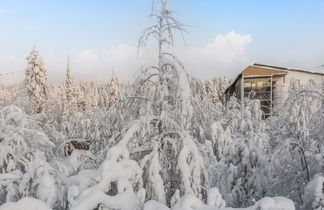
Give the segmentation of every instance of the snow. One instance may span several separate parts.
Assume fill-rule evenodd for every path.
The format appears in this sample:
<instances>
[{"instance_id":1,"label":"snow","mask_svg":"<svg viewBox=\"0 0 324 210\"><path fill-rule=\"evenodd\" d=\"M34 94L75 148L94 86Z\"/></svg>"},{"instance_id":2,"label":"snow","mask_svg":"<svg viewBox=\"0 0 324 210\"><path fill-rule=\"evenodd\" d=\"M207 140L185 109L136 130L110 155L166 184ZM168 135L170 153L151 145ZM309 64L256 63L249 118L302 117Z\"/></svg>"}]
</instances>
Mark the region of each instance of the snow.
<instances>
[{"instance_id":1,"label":"snow","mask_svg":"<svg viewBox=\"0 0 324 210\"><path fill-rule=\"evenodd\" d=\"M106 207L113 208L111 209L130 210L135 210L138 204L136 195L133 192L129 191L125 191L118 194L114 196L110 196L104 193L103 191L93 188L94 189L84 191L87 193L85 195L76 200L71 208L71 210L91 210L95 208L100 204L101 204Z\"/></svg>"},{"instance_id":2,"label":"snow","mask_svg":"<svg viewBox=\"0 0 324 210\"><path fill-rule=\"evenodd\" d=\"M256 203L253 207L254 209L267 210L295 210L295 208L294 203L290 200L286 198L282 197L277 197L269 198L271 197L266 197L257 202Z\"/></svg>"},{"instance_id":3,"label":"snow","mask_svg":"<svg viewBox=\"0 0 324 210\"><path fill-rule=\"evenodd\" d=\"M45 203L40 200L34 198L26 197L16 202L8 202L0 206L0 210L39 210L52 210L51 208L46 205L46 203Z\"/></svg>"},{"instance_id":4,"label":"snow","mask_svg":"<svg viewBox=\"0 0 324 210\"><path fill-rule=\"evenodd\" d=\"M207 195L207 205L209 206L213 206L219 208L224 208L226 205L225 201L222 198L222 196L217 188L212 188L208 190Z\"/></svg>"},{"instance_id":5,"label":"snow","mask_svg":"<svg viewBox=\"0 0 324 210\"><path fill-rule=\"evenodd\" d=\"M197 209L201 209L206 205L203 202L193 195L192 194L188 194L184 196L174 205L173 210L190 210Z\"/></svg>"},{"instance_id":6,"label":"snow","mask_svg":"<svg viewBox=\"0 0 324 210\"><path fill-rule=\"evenodd\" d=\"M165 192L163 180L160 174L161 168L162 170L160 163L159 164L158 148L158 144L155 144L154 147L151 158L151 163L149 167L148 172L150 175L149 180L154 187L152 188L153 198L163 203L166 203Z\"/></svg>"},{"instance_id":7,"label":"snow","mask_svg":"<svg viewBox=\"0 0 324 210\"><path fill-rule=\"evenodd\" d=\"M57 187L55 181L53 177L47 173L40 178L39 185L39 186L36 193L38 198L43 201L47 203L50 206L54 206L55 203L57 199Z\"/></svg>"},{"instance_id":8,"label":"snow","mask_svg":"<svg viewBox=\"0 0 324 210\"><path fill-rule=\"evenodd\" d=\"M96 184L82 191L82 193L75 199L71 202L72 204L71 210L91 210L99 205L102 205L111 208L126 210L131 210L136 208L140 203L133 189L132 183L138 183L140 180L142 172L136 161L130 160L128 158L128 152L126 145L129 139L132 138L132 134L136 126L132 127L134 128L128 130L124 138L115 146L108 151L107 158L101 165L99 169L100 175L98 178L99 182ZM117 183L117 194L111 196L106 194L111 188L112 183ZM75 196L79 191L75 185L70 191L70 198ZM143 200L143 196L144 190L138 193L140 200Z\"/></svg>"},{"instance_id":9,"label":"snow","mask_svg":"<svg viewBox=\"0 0 324 210\"><path fill-rule=\"evenodd\" d=\"M11 173L4 173L0 174L0 182L6 180L16 180L20 179L22 175L20 171L18 170L14 170L14 171L9 172Z\"/></svg>"},{"instance_id":10,"label":"snow","mask_svg":"<svg viewBox=\"0 0 324 210\"><path fill-rule=\"evenodd\" d=\"M142 209L147 210L171 210L168 207L161 203L157 201L153 200L151 200L147 201L144 205L144 208Z\"/></svg>"},{"instance_id":11,"label":"snow","mask_svg":"<svg viewBox=\"0 0 324 210\"><path fill-rule=\"evenodd\" d=\"M88 170L82 170L76 175L68 177L68 181L72 187L69 188L70 194L76 196L75 194L79 195L78 194L78 192L82 192L82 191L98 182L97 180L99 180L100 174L98 170L92 170L86 169Z\"/></svg>"},{"instance_id":12,"label":"snow","mask_svg":"<svg viewBox=\"0 0 324 210\"><path fill-rule=\"evenodd\" d=\"M256 204L250 207L244 208L235 208L225 207L224 201L219 200L215 200L211 198L206 206L203 202L192 194L188 194L184 196L171 208L173 210L295 210L294 203L290 200L286 198L282 197L277 197L269 198L271 197L266 197L256 202ZM151 200L144 204L144 210L166 210L170 209L161 203ZM216 195L219 191L216 189L210 189L212 190L208 193L212 196ZM213 201L218 201L216 203Z\"/></svg>"},{"instance_id":13,"label":"snow","mask_svg":"<svg viewBox=\"0 0 324 210\"><path fill-rule=\"evenodd\" d=\"M309 182L305 188L304 197L304 203L305 201L304 208L307 209L313 209L320 210L324 209L324 176L320 175L322 174L316 174L313 179Z\"/></svg>"}]
</instances>

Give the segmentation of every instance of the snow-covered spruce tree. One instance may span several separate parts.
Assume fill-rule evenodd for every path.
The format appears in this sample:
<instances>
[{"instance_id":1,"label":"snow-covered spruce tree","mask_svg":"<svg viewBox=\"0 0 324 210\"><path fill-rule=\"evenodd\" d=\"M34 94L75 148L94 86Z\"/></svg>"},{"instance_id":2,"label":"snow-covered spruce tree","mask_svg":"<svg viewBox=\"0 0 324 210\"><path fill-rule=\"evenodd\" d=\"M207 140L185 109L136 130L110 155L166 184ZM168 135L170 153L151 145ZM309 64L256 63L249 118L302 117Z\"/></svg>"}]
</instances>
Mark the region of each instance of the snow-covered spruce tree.
<instances>
[{"instance_id":1,"label":"snow-covered spruce tree","mask_svg":"<svg viewBox=\"0 0 324 210\"><path fill-rule=\"evenodd\" d=\"M30 100L31 106L31 112L36 114L40 113L45 110L46 103L48 96L48 90L47 73L42 60L40 56L39 57L38 52L34 47L33 49L27 58L26 57L27 62L27 66L25 74L26 76L24 83Z\"/></svg>"},{"instance_id":2,"label":"snow-covered spruce tree","mask_svg":"<svg viewBox=\"0 0 324 210\"><path fill-rule=\"evenodd\" d=\"M67 65L67 69L65 83L64 87L65 89L65 95L64 93L62 108L63 106L63 121L64 121L70 118L73 113L77 112L77 93L72 76L69 58L68 57Z\"/></svg>"},{"instance_id":3,"label":"snow-covered spruce tree","mask_svg":"<svg viewBox=\"0 0 324 210\"><path fill-rule=\"evenodd\" d=\"M99 101L98 84L94 82L79 82L78 87L79 91L78 100L78 107L79 111L84 112L88 111L89 110L94 110L98 108Z\"/></svg>"},{"instance_id":4,"label":"snow-covered spruce tree","mask_svg":"<svg viewBox=\"0 0 324 210\"><path fill-rule=\"evenodd\" d=\"M211 184L219 189L227 204L234 207L239 207L252 205L255 201L265 196L267 192L267 186L269 178L267 174L266 161L264 152L268 141L268 137L266 133L265 124L262 120L262 113L260 109L260 101L245 99L243 107L234 96L227 104L227 111L224 118L212 125L212 134L215 146L212 147L220 160L215 164L210 167Z\"/></svg>"},{"instance_id":5,"label":"snow-covered spruce tree","mask_svg":"<svg viewBox=\"0 0 324 210\"><path fill-rule=\"evenodd\" d=\"M110 107L115 103L118 98L119 94L121 90L120 91L121 86L120 82L114 71L112 71L112 76L110 81L108 90L109 94L108 96L109 102L108 106Z\"/></svg>"},{"instance_id":6,"label":"snow-covered spruce tree","mask_svg":"<svg viewBox=\"0 0 324 210\"><path fill-rule=\"evenodd\" d=\"M166 1L161 1L161 9L158 14L151 14L156 19L157 23L144 31L138 44L142 47L146 40L152 35L157 38L158 48L158 54L157 65L143 69L134 82L125 89L118 100L108 112L106 118L111 123L112 135L109 142L119 142L135 124L137 125L127 143L127 147L130 153L130 157L139 163L143 171L143 186L147 191L146 199L154 199L169 205L172 197L182 196L186 193L192 193L201 198L205 198L205 188L209 185L203 157L200 151L204 138L202 134L200 124L203 120L203 114L194 100L189 84L189 77L185 72L181 63L171 52L173 41L173 30L184 30L184 25L179 23L173 18Z\"/></svg>"}]
</instances>

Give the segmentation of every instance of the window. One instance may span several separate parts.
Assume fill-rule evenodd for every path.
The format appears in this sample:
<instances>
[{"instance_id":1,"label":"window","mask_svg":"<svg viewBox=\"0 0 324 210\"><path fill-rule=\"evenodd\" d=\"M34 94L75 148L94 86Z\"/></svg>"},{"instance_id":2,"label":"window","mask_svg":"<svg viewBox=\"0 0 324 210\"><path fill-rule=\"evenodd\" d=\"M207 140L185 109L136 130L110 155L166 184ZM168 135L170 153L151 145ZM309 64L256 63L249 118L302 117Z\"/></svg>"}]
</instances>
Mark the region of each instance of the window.
<instances>
[{"instance_id":1,"label":"window","mask_svg":"<svg viewBox=\"0 0 324 210\"><path fill-rule=\"evenodd\" d=\"M270 116L272 110L271 89L271 81L272 81L270 77L257 77L253 78L244 78L244 97L251 97L252 99L256 99L260 100L260 103L263 114L264 119Z\"/></svg>"},{"instance_id":2,"label":"window","mask_svg":"<svg viewBox=\"0 0 324 210\"><path fill-rule=\"evenodd\" d=\"M300 85L300 80L298 79L295 80L296 87L298 87L299 89Z\"/></svg>"},{"instance_id":3,"label":"window","mask_svg":"<svg viewBox=\"0 0 324 210\"><path fill-rule=\"evenodd\" d=\"M251 82L245 82L244 85L245 88L251 88Z\"/></svg>"}]
</instances>

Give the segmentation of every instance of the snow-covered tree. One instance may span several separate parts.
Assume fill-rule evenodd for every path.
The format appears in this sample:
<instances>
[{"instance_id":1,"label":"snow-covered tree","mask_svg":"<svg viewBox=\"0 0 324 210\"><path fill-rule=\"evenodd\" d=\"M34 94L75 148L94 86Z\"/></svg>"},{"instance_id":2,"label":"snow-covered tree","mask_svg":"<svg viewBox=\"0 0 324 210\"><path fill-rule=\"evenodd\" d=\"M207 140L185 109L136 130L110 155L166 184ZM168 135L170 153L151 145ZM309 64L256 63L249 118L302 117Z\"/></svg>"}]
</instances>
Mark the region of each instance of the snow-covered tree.
<instances>
[{"instance_id":1,"label":"snow-covered tree","mask_svg":"<svg viewBox=\"0 0 324 210\"><path fill-rule=\"evenodd\" d=\"M306 185L303 198L304 204L303 203L302 209L309 210L324 210L324 179L323 175L319 174L316 174L313 179Z\"/></svg>"},{"instance_id":2,"label":"snow-covered tree","mask_svg":"<svg viewBox=\"0 0 324 210\"><path fill-rule=\"evenodd\" d=\"M113 69L111 78L109 82L107 82L98 85L99 101L99 105L98 103L99 108L105 109L109 109L118 99L120 93L122 89L122 85L120 80L118 78Z\"/></svg>"},{"instance_id":3,"label":"snow-covered tree","mask_svg":"<svg viewBox=\"0 0 324 210\"><path fill-rule=\"evenodd\" d=\"M120 209L127 210L136 209L141 204L140 199L144 203L145 195L145 190L142 189L143 182L142 181L142 170L136 161L129 159L129 153L127 147L128 142L132 137L132 133L136 125L130 129L119 143L119 144L109 149L106 159L101 165L99 170L94 172L100 173L95 177L98 183L88 187L86 189L82 189L84 182L80 183L80 185L75 185L70 188L69 191L73 190L76 192L70 201L72 205L70 209L82 210L88 210L97 208ZM142 199L138 198L142 195ZM136 195L134 191L138 193Z\"/></svg>"},{"instance_id":4,"label":"snow-covered tree","mask_svg":"<svg viewBox=\"0 0 324 210\"><path fill-rule=\"evenodd\" d=\"M319 128L323 126L320 110L322 98L323 97L314 85L314 81L310 81L306 86L297 87L293 80L289 90L288 98L283 109L268 121L270 141L270 155L271 159L273 179L272 190L274 194L279 192L284 196L290 198L300 205L303 203L303 198L304 188L314 174L319 173L320 169L315 159L316 154L320 153L321 138Z\"/></svg>"},{"instance_id":5,"label":"snow-covered tree","mask_svg":"<svg viewBox=\"0 0 324 210\"><path fill-rule=\"evenodd\" d=\"M65 83L65 87L64 85L65 90L65 94L63 100L63 121L68 119L73 113L77 112L77 92L76 87L73 80L71 70L69 58L68 57L67 65L67 69Z\"/></svg>"},{"instance_id":6,"label":"snow-covered tree","mask_svg":"<svg viewBox=\"0 0 324 210\"><path fill-rule=\"evenodd\" d=\"M112 71L112 75L109 85L109 90L108 88L110 105L109 107L114 103L115 103L118 98L119 94L121 90L120 91L121 86L120 82L114 71Z\"/></svg>"},{"instance_id":7,"label":"snow-covered tree","mask_svg":"<svg viewBox=\"0 0 324 210\"><path fill-rule=\"evenodd\" d=\"M36 154L48 154L54 146L54 145L41 130L37 122L18 108L13 106L9 106L1 109L0 112L0 170L1 171L0 178L0 203L12 200L14 201L21 197L28 196L35 196L37 185L38 185L35 181L36 177L32 175L26 183L25 181L28 175L38 168L31 167L38 155ZM46 159L43 155L42 160ZM39 163L39 160L35 161Z\"/></svg>"},{"instance_id":8,"label":"snow-covered tree","mask_svg":"<svg viewBox=\"0 0 324 210\"><path fill-rule=\"evenodd\" d=\"M253 204L257 200L265 196L267 192L267 187L269 180L266 164L265 153L265 149L267 145L268 139L265 129L265 124L262 120L262 113L260 109L260 102L256 100L245 100L245 105L242 107L233 96L228 104L228 109L224 119L220 122L212 124L212 128L215 146L213 147L220 160L213 165L210 169L211 183L218 188L223 195L228 205L236 207L248 206Z\"/></svg>"},{"instance_id":9,"label":"snow-covered tree","mask_svg":"<svg viewBox=\"0 0 324 210\"><path fill-rule=\"evenodd\" d=\"M26 57L27 63L25 83L26 90L30 100L32 113L40 113L45 110L47 100L48 98L48 88L47 73L43 63L43 61L38 54L38 52L34 47L33 49L27 58Z\"/></svg>"},{"instance_id":10,"label":"snow-covered tree","mask_svg":"<svg viewBox=\"0 0 324 210\"><path fill-rule=\"evenodd\" d=\"M152 14L157 23L145 30L140 39L139 43L141 47L152 34L157 35L158 51L157 65L143 69L134 82L127 87L113 107L109 111L106 118L110 120L113 135L109 141L119 145L121 138L130 135L127 147L130 153L130 157L138 161L143 171L143 186L146 190L148 199L155 199L170 206L172 197L177 194L192 193L204 199L206 194L205 188L208 184L207 172L205 167L204 158L200 150L204 141L199 124L202 120L202 114L191 93L190 80L181 63L171 52L173 41L173 31L185 29L183 25L179 23L173 18L166 1L162 1L161 9L158 14Z\"/></svg>"}]
</instances>

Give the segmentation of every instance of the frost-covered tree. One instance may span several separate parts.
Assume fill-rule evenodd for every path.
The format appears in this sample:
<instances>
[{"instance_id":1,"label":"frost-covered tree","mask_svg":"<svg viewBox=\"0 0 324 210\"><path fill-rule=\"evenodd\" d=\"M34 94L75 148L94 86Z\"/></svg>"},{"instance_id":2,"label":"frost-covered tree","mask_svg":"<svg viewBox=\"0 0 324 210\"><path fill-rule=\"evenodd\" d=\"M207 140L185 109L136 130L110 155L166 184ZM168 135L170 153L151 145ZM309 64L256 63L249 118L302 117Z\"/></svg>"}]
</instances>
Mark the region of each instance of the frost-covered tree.
<instances>
[{"instance_id":1,"label":"frost-covered tree","mask_svg":"<svg viewBox=\"0 0 324 210\"><path fill-rule=\"evenodd\" d=\"M152 17L156 18L156 24L145 30L140 39L140 46L152 35L157 38L158 48L158 62L157 66L150 67L144 70L144 77L139 80L142 85L153 84L154 89L152 94L146 94L146 97L152 95L147 104L146 115L153 117L152 126L149 132L153 135L149 141L152 148L152 152L144 157L143 163L146 170L144 177L147 176L146 188L150 196L168 204L173 194L178 190L183 194L189 192L193 193L200 197L204 196L204 190L203 186L206 186L207 180L203 158L199 150L199 141L203 141L195 131L199 131L199 127L195 127L194 119L200 114L195 109L188 76L185 71L181 62L173 54L169 52L173 44L173 35L172 31L177 30L181 32L185 29L184 25L175 20L172 16L172 12L169 10L167 1L161 1L161 7L160 14L153 14Z\"/></svg>"},{"instance_id":2,"label":"frost-covered tree","mask_svg":"<svg viewBox=\"0 0 324 210\"><path fill-rule=\"evenodd\" d=\"M43 63L43 61L39 55L38 56L38 52L34 47L33 49L29 55L26 59L27 60L26 77L24 82L26 90L30 100L32 113L40 113L45 110L47 100L48 98L48 88L47 73Z\"/></svg>"},{"instance_id":3,"label":"frost-covered tree","mask_svg":"<svg viewBox=\"0 0 324 210\"><path fill-rule=\"evenodd\" d=\"M78 107L81 112L84 112L88 110L94 110L98 108L99 100L98 84L94 82L79 82L78 86L79 92L80 93L78 96Z\"/></svg>"},{"instance_id":4,"label":"frost-covered tree","mask_svg":"<svg viewBox=\"0 0 324 210\"><path fill-rule=\"evenodd\" d=\"M127 144L131 137L136 125L130 129L119 143L119 144L109 149L106 159L101 165L99 170L92 171L99 174L95 176L97 183L90 182L87 188L83 190L86 181L88 180L87 176L93 176L92 173L85 173L83 176L79 173L84 179L84 181L70 187L69 191L71 195L70 197L71 209L81 210L86 210L98 208L119 209L138 209L139 205L144 203L145 195L145 191L142 187L143 183L142 178L142 170L137 162L129 159L129 153L127 148Z\"/></svg>"},{"instance_id":5,"label":"frost-covered tree","mask_svg":"<svg viewBox=\"0 0 324 210\"><path fill-rule=\"evenodd\" d=\"M49 154L54 145L41 130L37 122L18 108L13 106L9 106L1 109L0 112L0 157L0 169L1 173L0 180L0 203L8 201L15 201L21 197L30 196L36 196L36 189L40 186L36 182L36 176L29 176L29 174L34 172L39 167L32 167L32 165L40 160L46 160L45 154ZM37 154L42 154L42 158L38 159L39 155Z\"/></svg>"},{"instance_id":6,"label":"frost-covered tree","mask_svg":"<svg viewBox=\"0 0 324 210\"><path fill-rule=\"evenodd\" d=\"M324 210L324 179L323 175L319 174L317 174L306 186L305 188L304 195L303 199L304 203L302 207L302 209L309 210Z\"/></svg>"},{"instance_id":7,"label":"frost-covered tree","mask_svg":"<svg viewBox=\"0 0 324 210\"><path fill-rule=\"evenodd\" d=\"M213 148L219 159L210 169L210 175L213 186L217 187L223 195L228 205L236 207L248 206L253 204L257 200L265 196L269 179L267 172L265 153L265 149L267 145L268 139L265 128L265 124L262 120L262 113L260 109L260 102L256 100L246 100L243 108L233 96L228 103L228 109L224 119L212 125L212 134L214 138L214 144Z\"/></svg>"},{"instance_id":8,"label":"frost-covered tree","mask_svg":"<svg viewBox=\"0 0 324 210\"><path fill-rule=\"evenodd\" d=\"M110 81L103 84L99 85L98 89L99 95L99 107L104 109L108 109L117 101L122 88L122 85L113 69L112 74Z\"/></svg>"},{"instance_id":9,"label":"frost-covered tree","mask_svg":"<svg viewBox=\"0 0 324 210\"><path fill-rule=\"evenodd\" d=\"M108 112L106 119L111 122L112 136L108 142L118 142L126 135L130 135L127 147L130 153L130 157L138 161L143 171L143 186L146 190L148 199L154 199L171 206L171 200L186 193L192 193L202 198L206 198L205 187L209 185L203 156L200 150L205 139L201 132L202 128L198 124L202 122L203 115L192 95L190 85L190 80L181 63L172 53L173 35L174 30L183 30L184 26L174 19L166 1L161 1L161 8L157 14L151 16L156 20L156 24L146 29L140 38L139 46L143 46L146 40L152 35L157 38L157 65L146 68L136 77L135 81L128 86L114 105Z\"/></svg>"},{"instance_id":10,"label":"frost-covered tree","mask_svg":"<svg viewBox=\"0 0 324 210\"><path fill-rule=\"evenodd\" d=\"M121 90L120 91L121 86L120 82L114 71L112 71L112 75L109 85L109 90L108 88L110 105L109 107L114 103L115 103L118 98L119 94Z\"/></svg>"},{"instance_id":11,"label":"frost-covered tree","mask_svg":"<svg viewBox=\"0 0 324 210\"><path fill-rule=\"evenodd\" d=\"M63 120L67 120L73 113L77 112L77 92L76 87L73 80L71 70L69 58L68 57L67 65L67 69L65 83L64 89L65 87L65 92L63 100Z\"/></svg>"},{"instance_id":12,"label":"frost-covered tree","mask_svg":"<svg viewBox=\"0 0 324 210\"><path fill-rule=\"evenodd\" d=\"M194 95L196 97L201 101L205 102L208 101L213 103L214 104L221 103L225 103L225 99L224 94L226 89L230 84L230 80L229 80L225 77L217 77L210 79L206 80L196 79L198 78L193 78L190 84Z\"/></svg>"},{"instance_id":13,"label":"frost-covered tree","mask_svg":"<svg viewBox=\"0 0 324 210\"><path fill-rule=\"evenodd\" d=\"M272 190L274 194L279 193L290 198L300 205L303 203L303 198L304 188L314 174L319 173L320 169L316 163L315 157L320 151L321 140L319 128L323 125L320 111L322 96L315 86L312 80L306 86L297 87L293 81L290 86L288 98L283 109L276 115L270 119L268 123L269 127L271 161L273 178Z\"/></svg>"}]
</instances>

